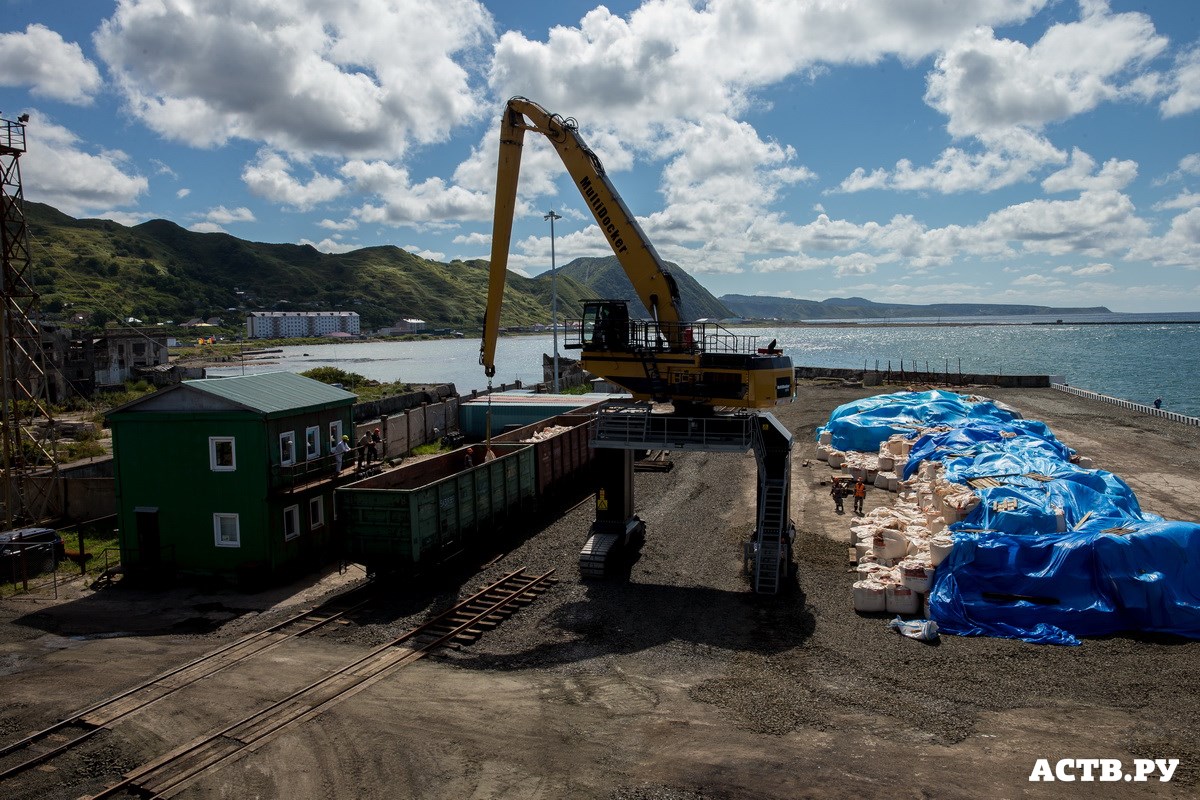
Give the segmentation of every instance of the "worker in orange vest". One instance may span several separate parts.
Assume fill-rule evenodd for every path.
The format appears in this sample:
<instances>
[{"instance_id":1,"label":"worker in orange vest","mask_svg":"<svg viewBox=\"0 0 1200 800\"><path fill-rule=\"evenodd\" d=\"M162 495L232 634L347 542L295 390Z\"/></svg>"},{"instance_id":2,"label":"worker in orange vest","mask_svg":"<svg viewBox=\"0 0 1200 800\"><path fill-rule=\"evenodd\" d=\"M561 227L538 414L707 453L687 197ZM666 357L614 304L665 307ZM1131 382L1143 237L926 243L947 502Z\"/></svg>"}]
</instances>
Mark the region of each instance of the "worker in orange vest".
<instances>
[{"instance_id":1,"label":"worker in orange vest","mask_svg":"<svg viewBox=\"0 0 1200 800\"><path fill-rule=\"evenodd\" d=\"M854 488L854 512L862 516L866 489L864 481L860 478L856 480Z\"/></svg>"}]
</instances>

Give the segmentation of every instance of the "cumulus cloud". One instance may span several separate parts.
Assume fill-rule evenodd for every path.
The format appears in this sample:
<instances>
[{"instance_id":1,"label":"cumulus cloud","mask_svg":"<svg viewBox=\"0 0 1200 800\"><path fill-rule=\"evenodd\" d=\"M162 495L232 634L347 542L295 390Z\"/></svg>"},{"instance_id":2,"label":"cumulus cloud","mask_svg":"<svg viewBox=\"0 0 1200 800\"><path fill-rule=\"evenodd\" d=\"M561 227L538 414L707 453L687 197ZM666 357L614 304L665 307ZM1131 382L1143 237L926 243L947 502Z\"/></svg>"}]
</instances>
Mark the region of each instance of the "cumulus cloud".
<instances>
[{"instance_id":1,"label":"cumulus cloud","mask_svg":"<svg viewBox=\"0 0 1200 800\"><path fill-rule=\"evenodd\" d=\"M748 91L824 65L873 63L890 56L913 61L939 51L978 26L1015 23L1026 19L1046 5L1045 0L983 0L955 7L951 13L940 0L913 0L903 3L875 0L847 3L781 4L764 0L756 2L693 4L669 0L649 0L623 18L600 6L587 13L576 27L553 27L545 41L533 41L517 30L504 33L497 44L489 80L497 95L528 94L554 110L590 120L603 119L633 141L653 136L655 126L664 121L692 117L698 108L710 113L735 113L753 103Z\"/></svg>"},{"instance_id":2,"label":"cumulus cloud","mask_svg":"<svg viewBox=\"0 0 1200 800\"><path fill-rule=\"evenodd\" d=\"M28 86L34 95L81 105L91 103L102 82L98 68L84 56L79 44L66 42L60 34L40 24L31 24L22 32L0 33L0 86Z\"/></svg>"},{"instance_id":3,"label":"cumulus cloud","mask_svg":"<svg viewBox=\"0 0 1200 800\"><path fill-rule=\"evenodd\" d=\"M1090 110L1103 102L1139 95L1142 84L1130 84L1131 71L1161 53L1167 46L1167 38L1156 33L1150 17L1139 13L1108 14L1103 6L1085 7L1083 17L1077 22L1055 24L1033 45L996 37L992 29L980 27L941 54L928 80L926 102L948 117L948 130L954 136L973 136L1016 126L1034 129Z\"/></svg>"},{"instance_id":4,"label":"cumulus cloud","mask_svg":"<svg viewBox=\"0 0 1200 800\"><path fill-rule=\"evenodd\" d=\"M228 233L220 224L209 221L201 221L188 226L189 230L200 233Z\"/></svg>"},{"instance_id":5,"label":"cumulus cloud","mask_svg":"<svg viewBox=\"0 0 1200 800\"><path fill-rule=\"evenodd\" d=\"M422 227L445 227L459 220L477 220L490 218L493 210L492 198L489 193L472 191L458 185L448 185L440 178L430 178L414 184L407 169L387 162L354 160L347 163L341 168L342 175L353 183L359 191L378 196L381 202L364 204L354 210L353 217L364 223L379 223L396 226L407 225Z\"/></svg>"},{"instance_id":6,"label":"cumulus cloud","mask_svg":"<svg viewBox=\"0 0 1200 800\"><path fill-rule=\"evenodd\" d=\"M32 200L49 204L68 214L79 216L88 212L131 204L148 189L148 180L134 172L127 155L119 151L87 152L87 146L71 131L33 110L30 125L36 128L37 136L27 138L27 158L22 167L24 195Z\"/></svg>"},{"instance_id":7,"label":"cumulus cloud","mask_svg":"<svg viewBox=\"0 0 1200 800\"><path fill-rule=\"evenodd\" d=\"M1103 165L1098 173L1094 174L1096 165L1094 158L1076 147L1072 153L1071 160L1067 167L1050 175L1042 181L1042 187L1047 192L1056 192L1105 189L1122 190L1137 176L1137 162L1126 160L1110 159Z\"/></svg>"},{"instance_id":8,"label":"cumulus cloud","mask_svg":"<svg viewBox=\"0 0 1200 800\"><path fill-rule=\"evenodd\" d=\"M245 207L239 207L235 209L228 209L223 205L212 208L203 214L205 221L219 225L224 225L236 222L255 222L255 217L252 211Z\"/></svg>"},{"instance_id":9,"label":"cumulus cloud","mask_svg":"<svg viewBox=\"0 0 1200 800\"><path fill-rule=\"evenodd\" d=\"M322 252L330 254L346 253L361 248L361 244L340 241L333 238L327 238L317 242L305 238L300 239L298 243L302 245L309 245Z\"/></svg>"},{"instance_id":10,"label":"cumulus cloud","mask_svg":"<svg viewBox=\"0 0 1200 800\"><path fill-rule=\"evenodd\" d=\"M992 191L1027 180L1038 170L1048 165L1064 163L1066 155L1051 144L1045 137L1020 128L1012 128L978 137L984 147L974 152L956 147L946 148L931 166L917 167L908 159L900 159L893 170L878 168L869 173L862 167L857 168L832 191L850 193L874 189L886 189L904 191L935 191L941 193L955 193L971 191Z\"/></svg>"},{"instance_id":11,"label":"cumulus cloud","mask_svg":"<svg viewBox=\"0 0 1200 800\"><path fill-rule=\"evenodd\" d=\"M124 0L93 37L131 113L161 135L197 146L219 145L233 138L261 141L276 149L294 152L395 157L411 144L443 140L453 128L477 117L480 112L479 96L462 64L493 39L493 22L487 10L475 0L347 0L333 4L317 0L233 0L229 2Z\"/></svg>"},{"instance_id":12,"label":"cumulus cloud","mask_svg":"<svg viewBox=\"0 0 1200 800\"><path fill-rule=\"evenodd\" d=\"M241 179L253 193L261 197L302 210L309 210L315 206L340 196L345 188L342 180L325 176L315 172L306 183L291 174L292 166L283 155L263 149L258 154L256 161L245 166Z\"/></svg>"},{"instance_id":13,"label":"cumulus cloud","mask_svg":"<svg viewBox=\"0 0 1200 800\"><path fill-rule=\"evenodd\" d=\"M1177 57L1175 67L1171 76L1171 87L1169 96L1159 105L1163 116L1169 118L1192 112L1200 108L1200 47L1194 47Z\"/></svg>"},{"instance_id":14,"label":"cumulus cloud","mask_svg":"<svg viewBox=\"0 0 1200 800\"><path fill-rule=\"evenodd\" d=\"M420 258L432 261L444 261L445 257L444 253L436 251L432 251L415 245L404 245L403 249Z\"/></svg>"},{"instance_id":15,"label":"cumulus cloud","mask_svg":"<svg viewBox=\"0 0 1200 800\"><path fill-rule=\"evenodd\" d=\"M323 219L318 224L318 226L329 230L342 231L354 230L358 228L358 224L356 220L350 219L346 219L339 222L331 219Z\"/></svg>"}]
</instances>

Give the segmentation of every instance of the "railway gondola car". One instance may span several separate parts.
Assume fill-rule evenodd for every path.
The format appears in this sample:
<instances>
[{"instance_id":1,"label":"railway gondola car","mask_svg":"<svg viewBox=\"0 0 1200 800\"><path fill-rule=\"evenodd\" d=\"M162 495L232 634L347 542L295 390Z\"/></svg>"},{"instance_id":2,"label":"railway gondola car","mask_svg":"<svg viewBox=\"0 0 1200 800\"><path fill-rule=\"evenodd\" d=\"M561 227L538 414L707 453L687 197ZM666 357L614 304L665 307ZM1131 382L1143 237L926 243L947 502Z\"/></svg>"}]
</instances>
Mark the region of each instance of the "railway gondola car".
<instances>
[{"instance_id":1,"label":"railway gondola car","mask_svg":"<svg viewBox=\"0 0 1200 800\"><path fill-rule=\"evenodd\" d=\"M364 564L369 574L411 574L424 571L466 551L485 547L503 525L521 521L550 502L586 490L593 451L587 446L591 415L561 415L492 438L493 461L483 461L485 446L474 444L474 463L467 467L462 449L406 464L336 489L335 500L344 560Z\"/></svg>"}]
</instances>

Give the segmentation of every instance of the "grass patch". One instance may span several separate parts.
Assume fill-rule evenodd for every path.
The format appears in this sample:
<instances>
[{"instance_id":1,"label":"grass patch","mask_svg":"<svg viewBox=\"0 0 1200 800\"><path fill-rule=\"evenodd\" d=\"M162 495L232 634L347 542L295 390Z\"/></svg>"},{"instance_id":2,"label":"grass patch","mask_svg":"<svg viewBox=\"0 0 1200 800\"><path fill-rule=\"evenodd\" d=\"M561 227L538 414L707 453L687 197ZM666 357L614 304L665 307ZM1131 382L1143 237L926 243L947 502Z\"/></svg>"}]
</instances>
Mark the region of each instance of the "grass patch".
<instances>
[{"instance_id":1,"label":"grass patch","mask_svg":"<svg viewBox=\"0 0 1200 800\"><path fill-rule=\"evenodd\" d=\"M85 561L85 581L90 584L107 568L120 563L115 517L93 523L85 523L82 527L84 552L93 556ZM27 575L30 591L51 588L55 580L61 582L81 577L79 562L70 558L70 554L79 552L79 541L80 525L58 530L64 541L64 547L69 557L62 559L54 570ZM0 581L0 598L18 595L25 591L21 580L9 581L10 575L5 575Z\"/></svg>"}]
</instances>

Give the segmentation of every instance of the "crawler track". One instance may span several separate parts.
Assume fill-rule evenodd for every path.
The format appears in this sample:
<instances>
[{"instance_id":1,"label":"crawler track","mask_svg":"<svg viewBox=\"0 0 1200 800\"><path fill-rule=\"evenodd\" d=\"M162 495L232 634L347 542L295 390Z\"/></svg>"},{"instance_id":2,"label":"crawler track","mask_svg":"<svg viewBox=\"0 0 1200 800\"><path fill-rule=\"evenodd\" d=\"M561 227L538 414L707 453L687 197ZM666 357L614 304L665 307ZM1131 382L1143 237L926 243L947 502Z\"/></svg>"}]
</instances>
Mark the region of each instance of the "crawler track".
<instances>
[{"instance_id":1,"label":"crawler track","mask_svg":"<svg viewBox=\"0 0 1200 800\"><path fill-rule=\"evenodd\" d=\"M291 639L310 633L355 611L370 602L365 596L371 586L365 586L344 593L315 608L307 610L258 632L248 635L116 695L70 715L51 726L0 748L0 760L22 750L30 754L27 759L0 771L0 782L21 773L78 745L124 718L183 688L276 647ZM82 734L71 737L72 728L85 730Z\"/></svg>"},{"instance_id":2,"label":"crawler track","mask_svg":"<svg viewBox=\"0 0 1200 800\"><path fill-rule=\"evenodd\" d=\"M442 647L473 642L519 609L532 602L554 582L553 571L537 576L526 575L523 569L510 574L420 626L267 707L220 730L201 736L125 775L122 781L93 796L92 800L130 793L146 798L171 797L202 776L262 746L290 726L307 721L399 669Z\"/></svg>"}]
</instances>

